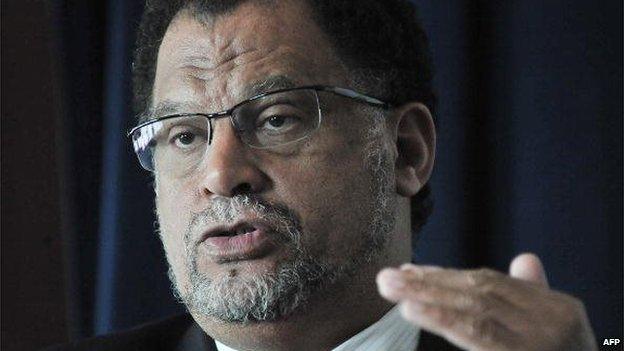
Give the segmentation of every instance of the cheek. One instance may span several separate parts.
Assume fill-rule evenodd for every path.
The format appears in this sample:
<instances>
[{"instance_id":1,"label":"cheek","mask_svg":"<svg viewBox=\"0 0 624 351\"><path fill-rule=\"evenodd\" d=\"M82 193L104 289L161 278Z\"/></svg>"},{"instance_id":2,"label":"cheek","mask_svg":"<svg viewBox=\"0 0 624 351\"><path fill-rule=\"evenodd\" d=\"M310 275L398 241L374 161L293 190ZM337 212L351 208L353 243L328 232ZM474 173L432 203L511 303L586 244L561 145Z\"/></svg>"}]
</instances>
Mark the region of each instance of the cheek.
<instances>
[{"instance_id":1,"label":"cheek","mask_svg":"<svg viewBox=\"0 0 624 351\"><path fill-rule=\"evenodd\" d=\"M354 250L356 243L367 228L372 210L370 189L371 181L370 172L366 171L364 153L360 144L342 142L339 147L334 146L327 152L310 153L305 157L297 157L288 161L280 181L276 186L277 195L301 216L305 236L303 240L305 245L312 250L314 254L324 256L328 258L345 256Z\"/></svg>"},{"instance_id":2,"label":"cheek","mask_svg":"<svg viewBox=\"0 0 624 351\"><path fill-rule=\"evenodd\" d=\"M185 248L184 237L191 215L191 211L184 205L190 203L184 199L184 193L171 187L166 186L167 182L156 180L156 205L161 235L161 239L166 253L167 259L173 270L179 285L183 289L188 283L188 276L189 274L187 266L188 261Z\"/></svg>"},{"instance_id":3,"label":"cheek","mask_svg":"<svg viewBox=\"0 0 624 351\"><path fill-rule=\"evenodd\" d=\"M185 232L192 216L193 205L196 200L194 195L190 190L189 184L183 184L164 177L156 177L156 205L159 222L162 230L170 236L182 244Z\"/></svg>"}]
</instances>

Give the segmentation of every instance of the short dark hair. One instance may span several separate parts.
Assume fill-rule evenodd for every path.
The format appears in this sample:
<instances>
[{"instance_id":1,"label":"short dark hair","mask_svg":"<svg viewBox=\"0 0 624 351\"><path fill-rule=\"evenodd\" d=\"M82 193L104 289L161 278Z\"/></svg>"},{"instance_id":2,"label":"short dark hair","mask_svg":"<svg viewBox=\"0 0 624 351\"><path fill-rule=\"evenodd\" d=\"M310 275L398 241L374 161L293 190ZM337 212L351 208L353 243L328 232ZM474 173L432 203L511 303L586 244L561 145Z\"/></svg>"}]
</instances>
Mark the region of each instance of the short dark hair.
<instances>
[{"instance_id":1,"label":"short dark hair","mask_svg":"<svg viewBox=\"0 0 624 351\"><path fill-rule=\"evenodd\" d=\"M407 0L300 0L306 2L313 11L313 19L329 39L338 56L346 65L351 74L357 77L358 87L367 93L397 105L412 101L422 102L434 113L437 101L432 86L433 72L427 37L418 20L415 7ZM158 50L168 26L177 13L183 9L188 9L195 15L222 15L235 10L244 0L147 0L138 31L133 67L134 109L136 113L142 113L150 107ZM432 210L431 187L427 184L411 199L412 225L415 234L424 225Z\"/></svg>"}]
</instances>

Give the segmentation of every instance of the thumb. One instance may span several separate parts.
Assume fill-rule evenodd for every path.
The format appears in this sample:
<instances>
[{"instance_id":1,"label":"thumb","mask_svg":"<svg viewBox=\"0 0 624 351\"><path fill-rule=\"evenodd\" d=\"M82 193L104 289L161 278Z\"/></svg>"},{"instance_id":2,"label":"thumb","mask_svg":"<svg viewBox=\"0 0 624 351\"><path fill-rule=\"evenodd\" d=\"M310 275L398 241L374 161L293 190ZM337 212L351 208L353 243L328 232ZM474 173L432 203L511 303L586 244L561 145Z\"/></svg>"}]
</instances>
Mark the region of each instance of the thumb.
<instances>
[{"instance_id":1,"label":"thumb","mask_svg":"<svg viewBox=\"0 0 624 351\"><path fill-rule=\"evenodd\" d=\"M519 279L532 282L545 287L549 286L545 271L539 258L535 254L529 253L523 253L513 259L510 265L509 272L510 276Z\"/></svg>"}]
</instances>

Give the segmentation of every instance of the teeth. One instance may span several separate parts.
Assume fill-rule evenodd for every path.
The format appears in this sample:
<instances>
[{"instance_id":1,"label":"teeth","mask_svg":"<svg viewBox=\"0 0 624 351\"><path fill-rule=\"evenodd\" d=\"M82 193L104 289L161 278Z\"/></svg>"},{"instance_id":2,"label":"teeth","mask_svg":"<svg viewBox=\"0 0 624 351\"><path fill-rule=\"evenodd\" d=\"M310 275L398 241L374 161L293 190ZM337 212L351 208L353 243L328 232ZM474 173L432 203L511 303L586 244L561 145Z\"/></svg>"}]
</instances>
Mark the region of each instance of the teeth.
<instances>
[{"instance_id":1,"label":"teeth","mask_svg":"<svg viewBox=\"0 0 624 351\"><path fill-rule=\"evenodd\" d=\"M252 226L244 226L232 231L225 231L221 232L214 236L225 236L230 237L238 235L242 235L251 232L253 232L256 228Z\"/></svg>"}]
</instances>

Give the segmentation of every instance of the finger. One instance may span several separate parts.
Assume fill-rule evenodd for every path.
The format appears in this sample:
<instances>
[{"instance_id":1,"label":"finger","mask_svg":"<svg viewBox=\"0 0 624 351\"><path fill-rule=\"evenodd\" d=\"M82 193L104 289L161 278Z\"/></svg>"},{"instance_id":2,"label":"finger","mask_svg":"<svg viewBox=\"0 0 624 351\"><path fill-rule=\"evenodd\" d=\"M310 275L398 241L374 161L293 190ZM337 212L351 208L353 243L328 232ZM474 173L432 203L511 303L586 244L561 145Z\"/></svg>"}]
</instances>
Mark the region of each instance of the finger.
<instances>
[{"instance_id":1,"label":"finger","mask_svg":"<svg viewBox=\"0 0 624 351\"><path fill-rule=\"evenodd\" d=\"M451 269L443 268L435 266L416 265L407 263L402 265L399 270L409 272L415 277L423 280L443 286L462 288L466 288L483 284L488 280L506 277L505 275L496 271L488 269L467 270Z\"/></svg>"},{"instance_id":2,"label":"finger","mask_svg":"<svg viewBox=\"0 0 624 351\"><path fill-rule=\"evenodd\" d=\"M381 271L378 277L379 293L394 302L399 302L403 300L413 300L423 303L436 305L437 304L447 307L463 310L475 310L480 302L469 289L460 291L449 287L437 285L429 281L422 279L422 276L402 270L395 270L389 269Z\"/></svg>"},{"instance_id":3,"label":"finger","mask_svg":"<svg viewBox=\"0 0 624 351\"><path fill-rule=\"evenodd\" d=\"M378 273L376 277L377 288L381 296L393 302L398 302L404 297L404 289L407 284L407 282L405 274L397 269L393 268L385 268Z\"/></svg>"},{"instance_id":4,"label":"finger","mask_svg":"<svg viewBox=\"0 0 624 351\"><path fill-rule=\"evenodd\" d=\"M397 285L405 285L407 280L419 280L433 286L437 286L443 289L449 289L470 292L482 296L487 300L494 301L502 305L509 304L509 309L514 308L519 311L533 311L536 304L546 299L540 298L553 292L537 284L524 281L490 269L465 270L445 269L438 267L426 267L409 264L403 264L400 270L392 269L393 274L392 278L393 284L385 286L379 285L380 294L391 301L398 302L405 297L405 291L396 289ZM505 317L504 322L513 321L513 317ZM511 314L518 316L517 312ZM399 275L404 272L405 276Z\"/></svg>"},{"instance_id":5,"label":"finger","mask_svg":"<svg viewBox=\"0 0 624 351\"><path fill-rule=\"evenodd\" d=\"M518 256L511 261L509 272L511 277L532 282L544 287L548 287L549 286L545 271L539 258L535 255L531 253L525 253Z\"/></svg>"},{"instance_id":6,"label":"finger","mask_svg":"<svg viewBox=\"0 0 624 351\"><path fill-rule=\"evenodd\" d=\"M450 269L444 269L439 267L412 265L414 264L405 264L401 266L401 271L410 272L412 279L419 279L430 284L462 291L471 290L496 294L504 298L510 296L512 298L521 293L532 289L527 284L516 279L513 279L502 273L489 269L464 270Z\"/></svg>"},{"instance_id":7,"label":"finger","mask_svg":"<svg viewBox=\"0 0 624 351\"><path fill-rule=\"evenodd\" d=\"M408 301L461 311L467 313L492 316L506 325L510 326L520 323L523 315L520 308L506 299L494 294L485 293L478 289L458 289L433 283L417 274L403 270L389 269L381 272L378 277L379 291L382 296L393 302L404 302Z\"/></svg>"},{"instance_id":8,"label":"finger","mask_svg":"<svg viewBox=\"0 0 624 351\"><path fill-rule=\"evenodd\" d=\"M518 344L518 336L510 329L495 319L488 316L470 314L436 305L408 302L401 303L400 308L401 313L404 318L422 328L443 337L461 348L475 350L515 349Z\"/></svg>"}]
</instances>

